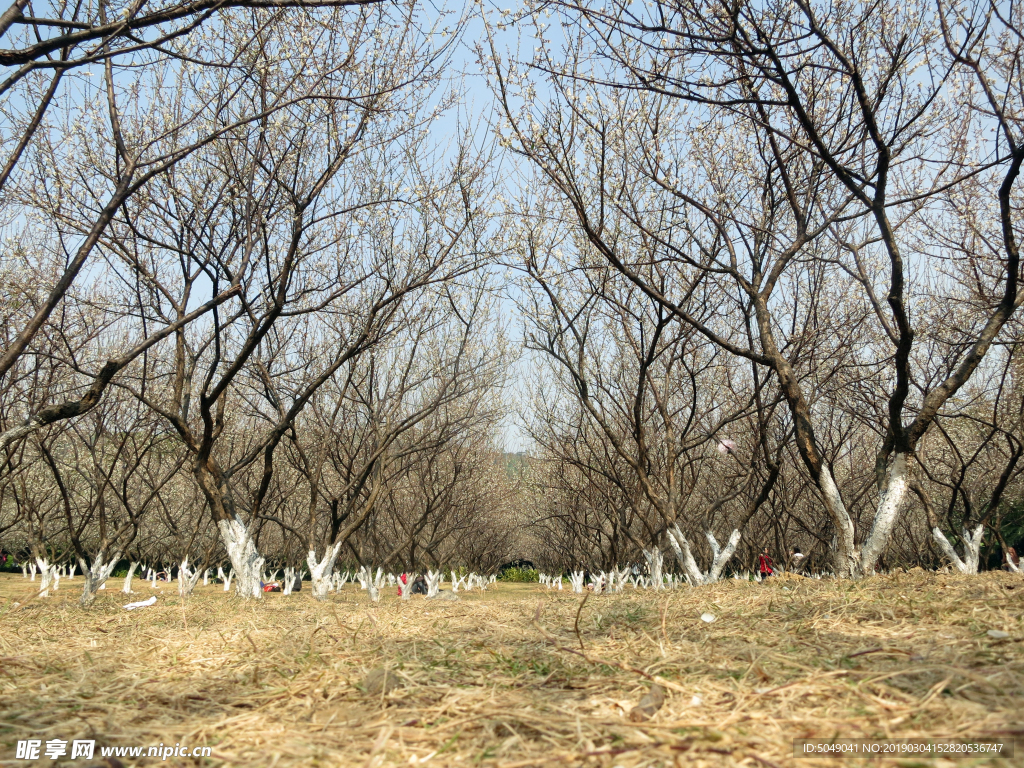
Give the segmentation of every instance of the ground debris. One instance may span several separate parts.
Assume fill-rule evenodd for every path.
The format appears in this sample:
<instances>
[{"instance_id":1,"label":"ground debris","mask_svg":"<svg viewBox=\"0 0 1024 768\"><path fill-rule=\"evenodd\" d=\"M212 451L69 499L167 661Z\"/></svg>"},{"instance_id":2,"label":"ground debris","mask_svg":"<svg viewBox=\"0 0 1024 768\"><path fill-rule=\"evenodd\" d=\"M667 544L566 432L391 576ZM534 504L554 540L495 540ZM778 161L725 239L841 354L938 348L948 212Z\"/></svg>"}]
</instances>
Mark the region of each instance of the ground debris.
<instances>
[{"instance_id":1,"label":"ground debris","mask_svg":"<svg viewBox=\"0 0 1024 768\"><path fill-rule=\"evenodd\" d=\"M649 690L640 700L637 706L633 707L629 713L629 719L633 722L642 722L650 719L657 711L661 709L665 701L664 689L656 683L652 683Z\"/></svg>"},{"instance_id":2,"label":"ground debris","mask_svg":"<svg viewBox=\"0 0 1024 768\"><path fill-rule=\"evenodd\" d=\"M364 679L363 686L366 692L371 695L376 696L389 693L403 685L401 678L392 671L381 668L375 668L368 673Z\"/></svg>"},{"instance_id":3,"label":"ground debris","mask_svg":"<svg viewBox=\"0 0 1024 768\"><path fill-rule=\"evenodd\" d=\"M9 609L12 600L26 600L31 586L17 574L0 577L0 699L0 760L13 756L18 739L95 739L98 747L170 744L212 747L208 768L227 768L238 763L293 768L312 766L449 766L578 765L596 768L673 766L835 768L835 761L793 758L794 738L932 738L1017 733L1024 699L1023 589L1007 590L1020 576L992 572L976 575L913 573L851 581L749 582L730 580L698 588L591 595L580 613L580 596L528 584L494 584L486 591L412 606L390 592L374 605L362 589L349 587L320 604L307 593L246 603L216 587L201 587L185 602L171 596L137 614L122 611L123 594L109 589L88 612L80 609L74 580L30 612ZM653 717L637 722L629 718L654 677L675 686ZM171 756L160 765L195 768L196 759ZM548 638L533 625L539 600ZM710 625L697 618L710 609L718 618ZM993 639L989 629L1011 636Z\"/></svg>"}]
</instances>

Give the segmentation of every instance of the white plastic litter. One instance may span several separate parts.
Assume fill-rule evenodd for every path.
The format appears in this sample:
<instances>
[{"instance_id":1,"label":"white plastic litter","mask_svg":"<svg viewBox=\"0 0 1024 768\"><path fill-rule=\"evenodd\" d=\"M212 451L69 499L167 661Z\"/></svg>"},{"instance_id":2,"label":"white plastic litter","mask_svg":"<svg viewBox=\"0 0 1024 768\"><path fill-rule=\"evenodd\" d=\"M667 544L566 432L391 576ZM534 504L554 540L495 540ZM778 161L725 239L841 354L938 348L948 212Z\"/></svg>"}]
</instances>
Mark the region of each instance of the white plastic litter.
<instances>
[{"instance_id":1,"label":"white plastic litter","mask_svg":"<svg viewBox=\"0 0 1024 768\"><path fill-rule=\"evenodd\" d=\"M157 601L157 597L155 595L144 601L134 602L126 605L123 607L127 610L131 610L139 608L146 607L153 605Z\"/></svg>"},{"instance_id":2,"label":"white plastic litter","mask_svg":"<svg viewBox=\"0 0 1024 768\"><path fill-rule=\"evenodd\" d=\"M701 697L695 694L691 699L690 705L694 707L698 707L702 705L703 701Z\"/></svg>"},{"instance_id":3,"label":"white plastic litter","mask_svg":"<svg viewBox=\"0 0 1024 768\"><path fill-rule=\"evenodd\" d=\"M713 623L717 618L714 614L708 613L704 613L700 616L701 620L707 623Z\"/></svg>"},{"instance_id":4,"label":"white plastic litter","mask_svg":"<svg viewBox=\"0 0 1024 768\"><path fill-rule=\"evenodd\" d=\"M987 635L992 638L997 639L1004 639L1009 637L1009 633L999 630L992 629L987 631Z\"/></svg>"}]
</instances>

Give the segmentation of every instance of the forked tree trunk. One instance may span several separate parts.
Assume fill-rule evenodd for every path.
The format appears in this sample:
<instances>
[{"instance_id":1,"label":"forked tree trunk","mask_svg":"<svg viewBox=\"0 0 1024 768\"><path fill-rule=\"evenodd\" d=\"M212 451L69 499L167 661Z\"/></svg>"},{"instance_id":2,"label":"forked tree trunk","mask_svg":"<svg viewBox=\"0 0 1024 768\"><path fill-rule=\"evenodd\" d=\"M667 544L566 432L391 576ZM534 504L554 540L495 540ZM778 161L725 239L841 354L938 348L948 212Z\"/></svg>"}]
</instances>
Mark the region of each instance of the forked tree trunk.
<instances>
[{"instance_id":1,"label":"forked tree trunk","mask_svg":"<svg viewBox=\"0 0 1024 768\"><path fill-rule=\"evenodd\" d=\"M403 600L408 600L411 598L412 590L412 585L414 578L414 573L409 572L405 574L406 576L406 581L402 583L401 579L398 579L398 586L400 594L400 598Z\"/></svg>"},{"instance_id":2,"label":"forked tree trunk","mask_svg":"<svg viewBox=\"0 0 1024 768\"><path fill-rule=\"evenodd\" d=\"M326 600L331 586L331 577L337 557L342 546L339 542L328 547L323 559L318 562L315 550L310 549L307 555L307 565L309 566L313 597L320 602Z\"/></svg>"},{"instance_id":3,"label":"forked tree trunk","mask_svg":"<svg viewBox=\"0 0 1024 768\"><path fill-rule=\"evenodd\" d=\"M819 485L826 508L836 530L834 561L837 576L847 578L873 575L878 560L888 544L901 507L904 503L909 485L907 454L896 452L888 472L885 487L877 507L870 532L859 549L855 542L853 521L843 503L830 468L822 466L819 476Z\"/></svg>"},{"instance_id":4,"label":"forked tree trunk","mask_svg":"<svg viewBox=\"0 0 1024 768\"><path fill-rule=\"evenodd\" d=\"M102 554L96 556L91 565L80 559L79 562L84 578L83 592L79 602L82 607L88 607L94 602L96 593L105 583L120 557L119 553L108 561L104 560Z\"/></svg>"},{"instance_id":5,"label":"forked tree trunk","mask_svg":"<svg viewBox=\"0 0 1024 768\"><path fill-rule=\"evenodd\" d=\"M375 576L372 572L372 567L367 569L367 573L369 577L366 587L372 602L379 602L380 588L384 579L382 568L378 567Z\"/></svg>"},{"instance_id":6,"label":"forked tree trunk","mask_svg":"<svg viewBox=\"0 0 1024 768\"><path fill-rule=\"evenodd\" d=\"M179 593L182 597L186 597L190 596L198 582L202 572L198 571L193 572L189 570L187 558L179 565L178 580L178 585Z\"/></svg>"},{"instance_id":7,"label":"forked tree trunk","mask_svg":"<svg viewBox=\"0 0 1024 768\"><path fill-rule=\"evenodd\" d=\"M721 549L714 534L708 530L705 534L711 547L713 556L712 565L708 572L702 572L697 565L693 556L689 542L679 527L676 525L668 530L668 536L676 558L694 586L710 584L719 581L724 568L735 552L741 538L741 534L738 529L734 529L724 549Z\"/></svg>"},{"instance_id":8,"label":"forked tree trunk","mask_svg":"<svg viewBox=\"0 0 1024 768\"><path fill-rule=\"evenodd\" d=\"M427 589L427 597L433 597L438 594L441 577L442 576L441 572L434 572L428 569L425 579L426 579Z\"/></svg>"},{"instance_id":9,"label":"forked tree trunk","mask_svg":"<svg viewBox=\"0 0 1024 768\"><path fill-rule=\"evenodd\" d=\"M932 535L940 549L957 569L961 573L974 575L978 573L980 558L980 548L985 529L983 525L977 525L973 532L961 531L965 554L964 560L960 558L952 545L939 527L933 527Z\"/></svg>"}]
</instances>

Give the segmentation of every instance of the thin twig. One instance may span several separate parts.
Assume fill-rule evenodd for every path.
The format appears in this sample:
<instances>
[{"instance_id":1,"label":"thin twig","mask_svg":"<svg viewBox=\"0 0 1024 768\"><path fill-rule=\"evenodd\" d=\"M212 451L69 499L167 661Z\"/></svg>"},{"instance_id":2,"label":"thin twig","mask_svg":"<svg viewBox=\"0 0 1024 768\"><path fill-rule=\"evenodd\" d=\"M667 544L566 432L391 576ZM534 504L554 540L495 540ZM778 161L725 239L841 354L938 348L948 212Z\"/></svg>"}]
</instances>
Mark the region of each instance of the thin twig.
<instances>
[{"instance_id":1,"label":"thin twig","mask_svg":"<svg viewBox=\"0 0 1024 768\"><path fill-rule=\"evenodd\" d=\"M681 693L688 693L686 689L679 685L656 675L652 675L642 670L624 663L601 658L573 648L563 646L558 639L539 623L543 600L538 606L532 623L539 633L553 645L557 650L581 657L588 663L602 665L615 668L638 675L652 682L656 682L662 686Z\"/></svg>"}]
</instances>

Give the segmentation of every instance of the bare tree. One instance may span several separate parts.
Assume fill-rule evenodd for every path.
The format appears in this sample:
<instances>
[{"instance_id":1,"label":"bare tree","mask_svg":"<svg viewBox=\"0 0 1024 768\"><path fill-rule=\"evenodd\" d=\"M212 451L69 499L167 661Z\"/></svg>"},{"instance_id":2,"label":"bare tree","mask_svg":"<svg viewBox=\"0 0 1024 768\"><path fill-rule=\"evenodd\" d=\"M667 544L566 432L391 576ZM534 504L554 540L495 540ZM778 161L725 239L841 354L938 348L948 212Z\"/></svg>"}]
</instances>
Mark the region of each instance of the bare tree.
<instances>
[{"instance_id":1,"label":"bare tree","mask_svg":"<svg viewBox=\"0 0 1024 768\"><path fill-rule=\"evenodd\" d=\"M836 570L843 575L871 573L891 534L907 490L909 471L918 443L956 392L968 381L1019 304L1017 253L1010 200L1023 156L1013 132L1018 87L980 110L961 109L971 90L964 83L965 60L1002 37L992 26L973 25L965 43L952 43L928 3L852 7L806 3L735 6L713 2L660 2L641 8L619 2L599 9L570 2L558 3L565 53L543 44L530 67L545 79L551 107L530 98L513 108L513 99L537 91L516 65L503 66L494 51L496 86L507 122L506 144L533 161L595 252L650 297L724 350L772 370L790 409L799 456L816 485L836 533ZM1000 205L998 247L970 254L993 301L972 314L950 357L925 360L927 371L917 375L912 305L929 292L927 284L916 287L907 263L933 259L926 218L937 209L957 227L962 213L949 203L951 191L970 181ZM823 319L835 330L863 327L867 347L824 336L834 353L877 372L873 412L882 426L876 462L877 504L870 531L859 535L823 449L820 420L807 385L806 333ZM714 280L730 298L710 321L694 309L688 292L703 279ZM964 137L989 124L1000 128L975 156L966 155ZM823 316L823 288L845 299ZM747 339L739 319L749 306L756 332ZM655 264L661 283L644 274L643 264ZM1013 61L1002 61L997 71L1015 71ZM836 312L854 314L844 324Z\"/></svg>"}]
</instances>

